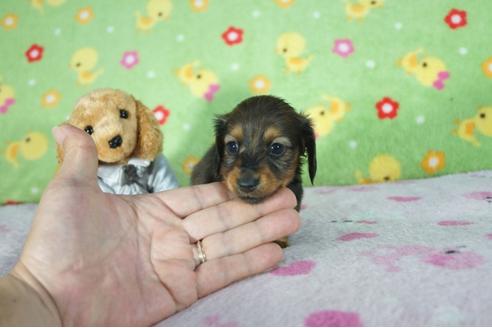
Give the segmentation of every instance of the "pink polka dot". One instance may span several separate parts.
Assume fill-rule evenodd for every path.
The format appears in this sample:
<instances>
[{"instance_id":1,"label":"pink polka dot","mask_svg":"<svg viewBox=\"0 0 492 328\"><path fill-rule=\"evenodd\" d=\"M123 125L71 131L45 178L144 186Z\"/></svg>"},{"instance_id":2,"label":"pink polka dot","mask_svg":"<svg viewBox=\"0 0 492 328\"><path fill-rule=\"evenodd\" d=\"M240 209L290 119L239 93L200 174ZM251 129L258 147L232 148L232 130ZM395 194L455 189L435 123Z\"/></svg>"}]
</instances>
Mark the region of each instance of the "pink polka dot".
<instances>
[{"instance_id":1,"label":"pink polka dot","mask_svg":"<svg viewBox=\"0 0 492 328\"><path fill-rule=\"evenodd\" d=\"M285 266L281 267L278 268L272 271L271 274L282 276L305 275L310 273L315 266L315 262L310 260L300 260L302 261L297 261Z\"/></svg>"},{"instance_id":2,"label":"pink polka dot","mask_svg":"<svg viewBox=\"0 0 492 328\"><path fill-rule=\"evenodd\" d=\"M488 233L490 234L486 234L486 238L492 240L492 233Z\"/></svg>"},{"instance_id":3,"label":"pink polka dot","mask_svg":"<svg viewBox=\"0 0 492 328\"><path fill-rule=\"evenodd\" d=\"M409 202L416 201L421 199L421 197L411 196L389 196L391 197L387 197L387 199L392 200L398 202Z\"/></svg>"},{"instance_id":4,"label":"pink polka dot","mask_svg":"<svg viewBox=\"0 0 492 328\"><path fill-rule=\"evenodd\" d=\"M337 188L321 188L315 191L319 194L330 194L335 192L339 189Z\"/></svg>"},{"instance_id":5,"label":"pink polka dot","mask_svg":"<svg viewBox=\"0 0 492 328\"><path fill-rule=\"evenodd\" d=\"M214 327L234 327L239 325L236 321L222 321L219 315L215 313L215 315L206 316L204 320L205 326Z\"/></svg>"},{"instance_id":6,"label":"pink polka dot","mask_svg":"<svg viewBox=\"0 0 492 328\"><path fill-rule=\"evenodd\" d=\"M365 224L377 224L377 221L373 220L360 220L355 222L358 222L356 223Z\"/></svg>"},{"instance_id":7,"label":"pink polka dot","mask_svg":"<svg viewBox=\"0 0 492 328\"><path fill-rule=\"evenodd\" d=\"M370 233L352 232L354 233L349 233L341 236L337 238L337 240L342 241L350 241L358 239L369 238L374 238L378 236L378 234L374 233Z\"/></svg>"},{"instance_id":8,"label":"pink polka dot","mask_svg":"<svg viewBox=\"0 0 492 328\"><path fill-rule=\"evenodd\" d=\"M332 311L328 310L326 311L322 311L311 313L305 320L304 325L310 327L346 327L350 326L354 327L358 327L362 326L362 324L357 313L352 312Z\"/></svg>"},{"instance_id":9,"label":"pink polka dot","mask_svg":"<svg viewBox=\"0 0 492 328\"><path fill-rule=\"evenodd\" d=\"M372 191L376 189L374 186L357 186L359 187L354 187L347 189L354 192L367 192Z\"/></svg>"},{"instance_id":10,"label":"pink polka dot","mask_svg":"<svg viewBox=\"0 0 492 328\"><path fill-rule=\"evenodd\" d=\"M444 220L438 222L438 225L445 226L460 226L469 225L473 224L473 222L462 220Z\"/></svg>"},{"instance_id":11,"label":"pink polka dot","mask_svg":"<svg viewBox=\"0 0 492 328\"><path fill-rule=\"evenodd\" d=\"M492 192L488 191L482 191L478 192L474 192L466 194L463 196L469 199L478 200L485 200L489 201L490 199L492 202Z\"/></svg>"},{"instance_id":12,"label":"pink polka dot","mask_svg":"<svg viewBox=\"0 0 492 328\"><path fill-rule=\"evenodd\" d=\"M448 254L440 253L436 253L429 256L424 259L424 262L437 266L449 269L456 270L468 269L476 267L483 263L483 257L473 252L459 252L457 253L452 253Z\"/></svg>"},{"instance_id":13,"label":"pink polka dot","mask_svg":"<svg viewBox=\"0 0 492 328\"><path fill-rule=\"evenodd\" d=\"M0 233L6 233L10 231L10 229L6 226L2 224L0 224Z\"/></svg>"}]
</instances>

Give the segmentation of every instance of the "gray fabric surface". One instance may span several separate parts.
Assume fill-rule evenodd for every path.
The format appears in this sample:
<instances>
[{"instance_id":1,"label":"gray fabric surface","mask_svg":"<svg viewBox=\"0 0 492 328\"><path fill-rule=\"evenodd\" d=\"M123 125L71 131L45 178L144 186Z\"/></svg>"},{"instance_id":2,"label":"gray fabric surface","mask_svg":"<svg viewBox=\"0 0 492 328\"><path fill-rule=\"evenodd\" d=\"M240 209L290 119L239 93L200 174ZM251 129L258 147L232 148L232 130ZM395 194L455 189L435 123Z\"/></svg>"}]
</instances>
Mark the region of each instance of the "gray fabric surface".
<instances>
[{"instance_id":1,"label":"gray fabric surface","mask_svg":"<svg viewBox=\"0 0 492 328\"><path fill-rule=\"evenodd\" d=\"M234 284L199 301L187 309L159 323L164 326L234 326L238 325L257 326L376 325L415 325L492 325L492 184L492 170L423 180L403 181L388 184L357 186L307 188L302 213L303 224L299 232L290 238L290 247L285 250L285 259L276 270ZM18 257L36 205L20 205L0 207L0 273L6 273Z\"/></svg>"}]
</instances>

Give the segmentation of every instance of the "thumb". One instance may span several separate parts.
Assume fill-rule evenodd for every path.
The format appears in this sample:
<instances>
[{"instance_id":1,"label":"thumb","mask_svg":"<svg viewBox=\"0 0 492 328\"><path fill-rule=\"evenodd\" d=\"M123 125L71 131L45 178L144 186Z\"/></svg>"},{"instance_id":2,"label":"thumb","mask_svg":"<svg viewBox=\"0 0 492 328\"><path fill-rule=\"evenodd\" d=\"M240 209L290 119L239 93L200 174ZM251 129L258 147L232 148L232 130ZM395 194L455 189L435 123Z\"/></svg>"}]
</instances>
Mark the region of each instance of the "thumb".
<instances>
[{"instance_id":1,"label":"thumb","mask_svg":"<svg viewBox=\"0 0 492 328\"><path fill-rule=\"evenodd\" d=\"M97 171L98 162L96 148L95 144L91 137L81 130L71 125L63 124L52 129L53 135L58 145L62 148L63 158L59 172L59 176L64 178L86 182L90 181L95 182Z\"/></svg>"}]
</instances>

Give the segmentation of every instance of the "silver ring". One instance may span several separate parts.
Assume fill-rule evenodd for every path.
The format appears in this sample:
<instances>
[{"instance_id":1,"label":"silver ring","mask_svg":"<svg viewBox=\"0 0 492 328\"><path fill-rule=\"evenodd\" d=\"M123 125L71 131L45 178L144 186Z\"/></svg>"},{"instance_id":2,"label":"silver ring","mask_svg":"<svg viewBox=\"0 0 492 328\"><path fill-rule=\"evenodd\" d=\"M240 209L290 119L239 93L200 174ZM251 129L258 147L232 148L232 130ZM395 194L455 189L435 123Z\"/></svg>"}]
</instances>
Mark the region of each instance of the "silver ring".
<instances>
[{"instance_id":1,"label":"silver ring","mask_svg":"<svg viewBox=\"0 0 492 328\"><path fill-rule=\"evenodd\" d=\"M199 264L198 265L205 263L207 260L206 254L204 253L201 240L200 240L196 242L197 246L198 256Z\"/></svg>"}]
</instances>

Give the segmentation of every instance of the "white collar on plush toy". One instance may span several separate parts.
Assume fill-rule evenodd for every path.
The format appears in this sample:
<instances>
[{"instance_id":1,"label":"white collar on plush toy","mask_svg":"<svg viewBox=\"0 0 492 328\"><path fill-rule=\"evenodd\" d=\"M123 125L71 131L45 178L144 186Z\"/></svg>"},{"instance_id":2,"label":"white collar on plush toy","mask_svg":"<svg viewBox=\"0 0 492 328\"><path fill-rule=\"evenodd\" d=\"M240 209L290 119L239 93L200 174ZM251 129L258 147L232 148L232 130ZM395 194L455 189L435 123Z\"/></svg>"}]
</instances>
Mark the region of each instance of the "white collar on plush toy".
<instances>
[{"instance_id":1,"label":"white collar on plush toy","mask_svg":"<svg viewBox=\"0 0 492 328\"><path fill-rule=\"evenodd\" d=\"M153 161L136 158L130 158L127 164L103 164L99 165L97 173L97 176L103 178L107 178L114 175L115 173L118 174L121 168L126 165L133 165L139 167L148 167L151 163Z\"/></svg>"}]
</instances>

